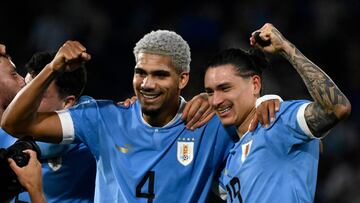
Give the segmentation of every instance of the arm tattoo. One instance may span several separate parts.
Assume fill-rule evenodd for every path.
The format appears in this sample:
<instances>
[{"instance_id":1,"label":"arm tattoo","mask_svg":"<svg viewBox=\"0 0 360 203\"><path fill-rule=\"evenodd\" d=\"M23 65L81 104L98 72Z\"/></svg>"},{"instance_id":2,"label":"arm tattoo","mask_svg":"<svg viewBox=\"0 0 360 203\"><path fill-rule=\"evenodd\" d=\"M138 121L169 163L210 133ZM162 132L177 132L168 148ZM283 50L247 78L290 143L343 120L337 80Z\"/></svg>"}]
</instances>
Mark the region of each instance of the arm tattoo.
<instances>
[{"instance_id":1,"label":"arm tattoo","mask_svg":"<svg viewBox=\"0 0 360 203\"><path fill-rule=\"evenodd\" d=\"M302 78L310 94L314 100L305 110L305 118L310 129L313 134L319 136L331 129L340 119L337 115L337 111L338 107L346 107L350 104L348 100L345 96L330 78L326 73L325 73L317 66L304 56L294 45L290 44L291 46L291 53L282 53L295 68Z\"/></svg>"}]
</instances>

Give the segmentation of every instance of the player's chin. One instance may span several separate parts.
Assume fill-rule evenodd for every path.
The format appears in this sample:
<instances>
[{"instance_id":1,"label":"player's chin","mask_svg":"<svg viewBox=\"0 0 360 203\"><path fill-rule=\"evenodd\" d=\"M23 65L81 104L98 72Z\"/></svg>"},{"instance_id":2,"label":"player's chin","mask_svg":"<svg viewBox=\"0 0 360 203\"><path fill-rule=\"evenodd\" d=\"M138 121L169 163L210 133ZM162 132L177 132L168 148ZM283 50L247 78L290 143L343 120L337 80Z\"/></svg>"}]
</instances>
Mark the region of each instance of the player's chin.
<instances>
[{"instance_id":1,"label":"player's chin","mask_svg":"<svg viewBox=\"0 0 360 203\"><path fill-rule=\"evenodd\" d=\"M223 116L219 116L221 122L224 126L228 126L236 124L235 123L235 119L231 116L225 116L227 117Z\"/></svg>"},{"instance_id":2,"label":"player's chin","mask_svg":"<svg viewBox=\"0 0 360 203\"><path fill-rule=\"evenodd\" d=\"M142 113L148 116L155 116L159 114L161 110L160 109L159 107L145 105L140 109L142 109Z\"/></svg>"}]
</instances>

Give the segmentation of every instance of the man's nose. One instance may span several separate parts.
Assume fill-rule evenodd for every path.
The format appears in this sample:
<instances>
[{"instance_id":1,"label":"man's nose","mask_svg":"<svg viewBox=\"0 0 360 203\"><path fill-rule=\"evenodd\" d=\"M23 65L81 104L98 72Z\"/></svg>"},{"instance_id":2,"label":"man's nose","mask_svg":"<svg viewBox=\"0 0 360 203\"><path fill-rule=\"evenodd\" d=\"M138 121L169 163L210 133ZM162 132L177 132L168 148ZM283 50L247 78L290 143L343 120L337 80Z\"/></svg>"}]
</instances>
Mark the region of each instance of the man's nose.
<instances>
[{"instance_id":1,"label":"man's nose","mask_svg":"<svg viewBox=\"0 0 360 203\"><path fill-rule=\"evenodd\" d=\"M144 89L151 89L155 88L155 82L151 76L146 76L148 77L145 77L141 84L141 88Z\"/></svg>"}]
</instances>

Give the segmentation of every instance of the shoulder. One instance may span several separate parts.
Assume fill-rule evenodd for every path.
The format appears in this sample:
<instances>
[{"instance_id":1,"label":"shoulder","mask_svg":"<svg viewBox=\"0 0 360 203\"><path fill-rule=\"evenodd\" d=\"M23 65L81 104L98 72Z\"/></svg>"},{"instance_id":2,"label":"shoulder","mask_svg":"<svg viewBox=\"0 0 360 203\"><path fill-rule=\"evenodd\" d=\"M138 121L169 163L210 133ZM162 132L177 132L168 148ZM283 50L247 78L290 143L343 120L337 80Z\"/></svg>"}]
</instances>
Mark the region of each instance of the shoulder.
<instances>
[{"instance_id":1,"label":"shoulder","mask_svg":"<svg viewBox=\"0 0 360 203\"><path fill-rule=\"evenodd\" d=\"M305 119L304 114L306 106L310 104L312 102L308 100L291 100L289 101L285 101L280 104L280 111L277 113L275 122L273 124L276 126L286 126L292 129L291 132L296 132L300 134L305 134L309 136L309 137L313 137L311 133L308 129Z\"/></svg>"},{"instance_id":2,"label":"shoulder","mask_svg":"<svg viewBox=\"0 0 360 203\"><path fill-rule=\"evenodd\" d=\"M280 108L279 112L275 113L277 114L276 117L286 116L297 115L297 114L301 107L307 106L307 105L312 102L308 100L289 100L280 103Z\"/></svg>"},{"instance_id":3,"label":"shoulder","mask_svg":"<svg viewBox=\"0 0 360 203\"><path fill-rule=\"evenodd\" d=\"M216 115L206 124L208 130L217 134L222 138L230 137L234 142L238 141L239 138L237 132L236 127L233 125L226 126L222 125L220 118ZM224 135L228 135L229 136L224 136Z\"/></svg>"},{"instance_id":4,"label":"shoulder","mask_svg":"<svg viewBox=\"0 0 360 203\"><path fill-rule=\"evenodd\" d=\"M130 109L131 105L130 107L126 107L122 105L118 104L114 101L113 100L101 99L95 99L89 96L81 96L78 101L76 105L70 108L71 109L88 109L86 108L93 109L120 109L118 110L125 109Z\"/></svg>"}]
</instances>

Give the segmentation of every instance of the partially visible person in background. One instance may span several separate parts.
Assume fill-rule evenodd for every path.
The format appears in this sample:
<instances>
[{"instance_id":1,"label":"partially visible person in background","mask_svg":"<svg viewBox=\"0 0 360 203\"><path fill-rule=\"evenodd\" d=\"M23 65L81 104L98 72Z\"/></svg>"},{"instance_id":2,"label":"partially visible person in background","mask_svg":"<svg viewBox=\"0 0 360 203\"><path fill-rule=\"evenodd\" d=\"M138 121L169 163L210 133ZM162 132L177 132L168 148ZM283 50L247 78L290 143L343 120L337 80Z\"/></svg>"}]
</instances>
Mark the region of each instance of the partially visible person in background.
<instances>
[{"instance_id":1,"label":"partially visible person in background","mask_svg":"<svg viewBox=\"0 0 360 203\"><path fill-rule=\"evenodd\" d=\"M75 144L53 144L41 142L37 142L41 151L41 160L43 179L43 189L48 202L93 202L94 196L96 168L95 160L88 148L83 143ZM48 87L44 94L38 109L39 112L47 112L65 109L73 106L80 101L78 100L86 86L87 78L87 70L82 64L76 71L59 75ZM28 83L54 58L56 52L39 52L34 54L25 66L28 72L25 78L25 82ZM19 199L24 201L27 198L20 194ZM87 97L82 97L83 100Z\"/></svg>"}]
</instances>

